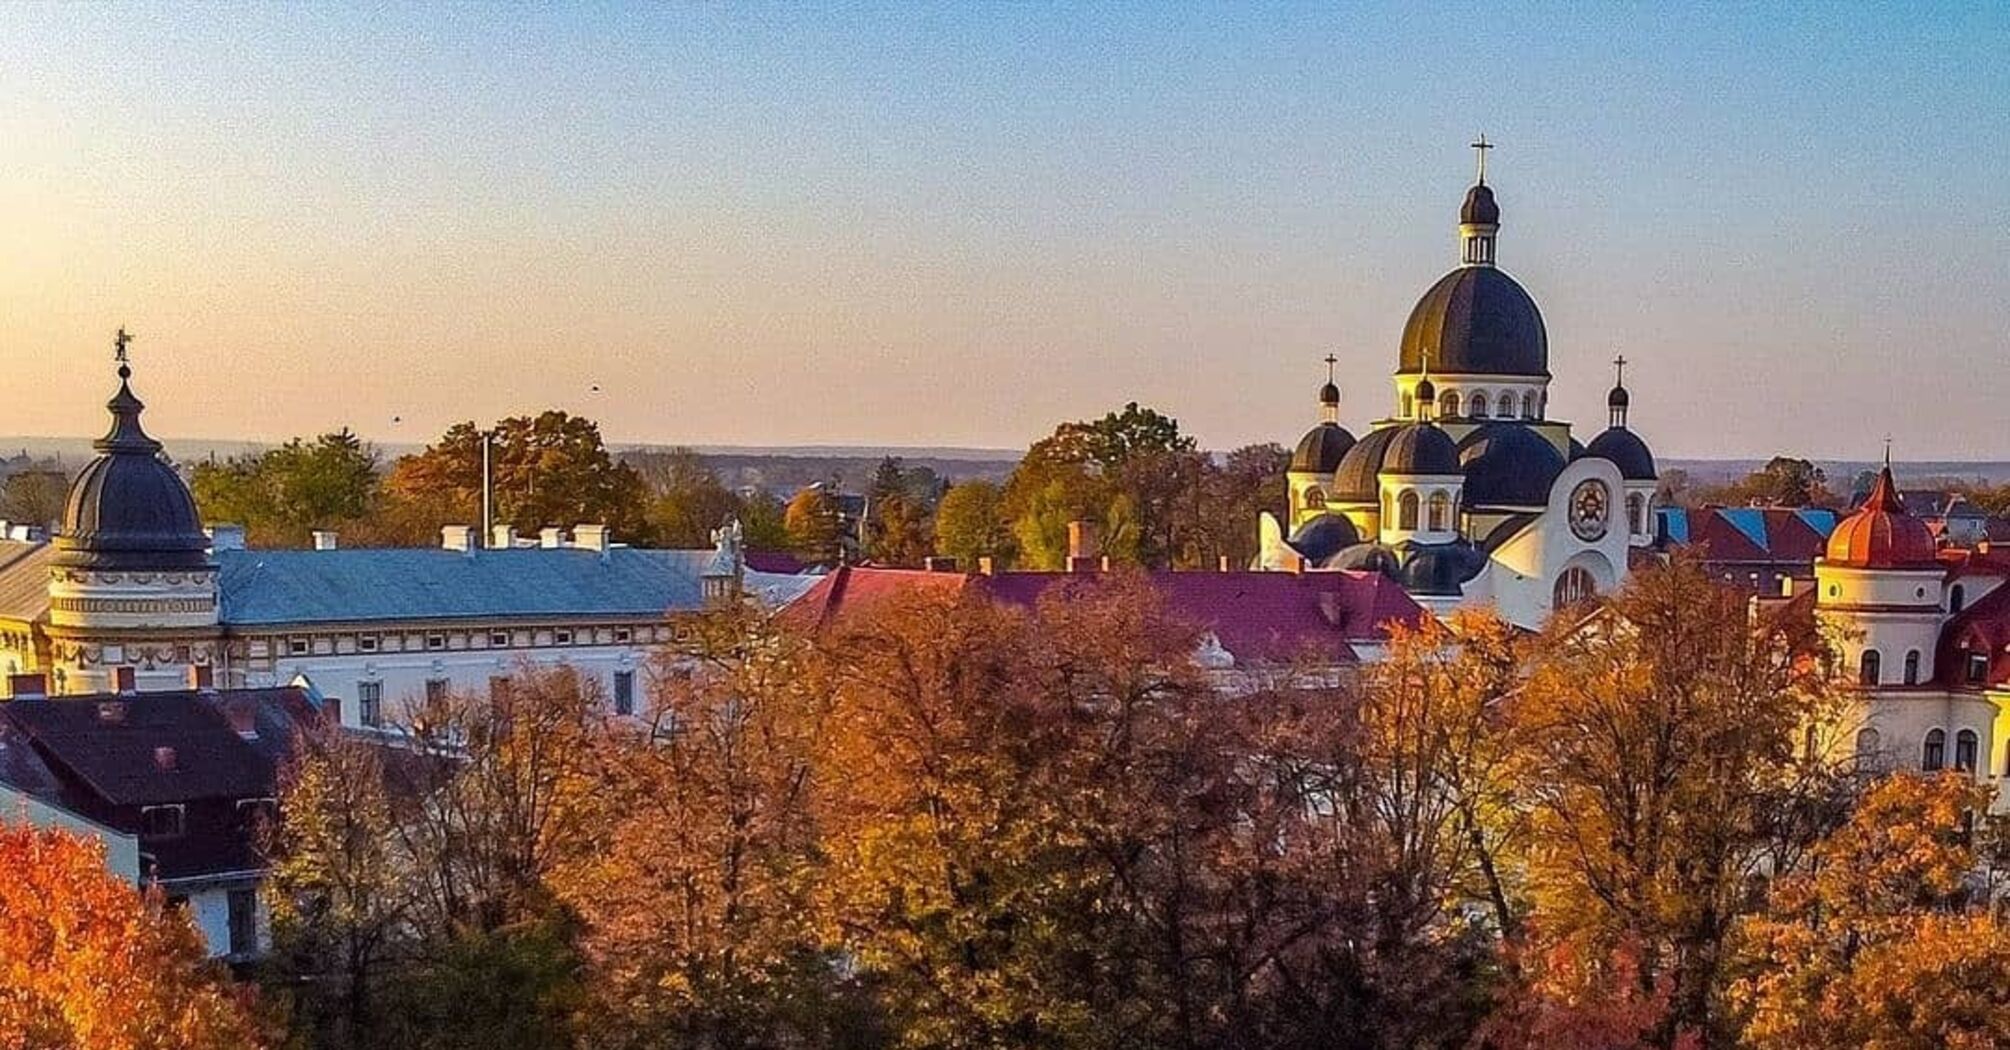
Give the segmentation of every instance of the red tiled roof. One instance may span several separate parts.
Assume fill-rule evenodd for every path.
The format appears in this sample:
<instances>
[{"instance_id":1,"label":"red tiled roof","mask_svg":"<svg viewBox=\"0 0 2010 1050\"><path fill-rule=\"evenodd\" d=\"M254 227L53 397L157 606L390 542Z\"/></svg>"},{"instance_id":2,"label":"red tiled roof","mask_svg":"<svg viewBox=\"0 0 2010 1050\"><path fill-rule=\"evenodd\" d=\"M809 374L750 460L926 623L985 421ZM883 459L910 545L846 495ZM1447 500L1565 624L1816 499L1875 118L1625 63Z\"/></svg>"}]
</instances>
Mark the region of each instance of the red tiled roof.
<instances>
[{"instance_id":1,"label":"red tiled roof","mask_svg":"<svg viewBox=\"0 0 2010 1050\"><path fill-rule=\"evenodd\" d=\"M1942 632L1936 662L1937 676L1943 685L1973 687L1980 684L1999 687L2010 681L2010 655L2005 654L2005 647L2010 644L2010 583L1998 587L1957 614ZM1967 675L1967 655L1974 652L1988 653L1989 667L1983 683L1969 682Z\"/></svg>"},{"instance_id":2,"label":"red tiled roof","mask_svg":"<svg viewBox=\"0 0 2010 1050\"><path fill-rule=\"evenodd\" d=\"M1931 568L1937 566L1937 546L1933 533L1926 523L1908 513L1896 490L1889 467L1880 471L1870 494L1858 510L1838 525L1828 540L1826 560L1831 563L1863 568L1882 569Z\"/></svg>"}]
</instances>

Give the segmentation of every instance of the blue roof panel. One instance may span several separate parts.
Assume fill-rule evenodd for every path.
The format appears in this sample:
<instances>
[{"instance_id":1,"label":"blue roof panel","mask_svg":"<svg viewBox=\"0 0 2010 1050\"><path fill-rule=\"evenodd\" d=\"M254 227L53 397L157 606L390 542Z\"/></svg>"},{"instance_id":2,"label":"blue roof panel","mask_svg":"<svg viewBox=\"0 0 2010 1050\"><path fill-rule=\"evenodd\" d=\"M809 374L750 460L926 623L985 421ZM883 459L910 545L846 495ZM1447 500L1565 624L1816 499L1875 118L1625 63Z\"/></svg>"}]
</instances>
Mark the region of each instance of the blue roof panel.
<instances>
[{"instance_id":1,"label":"blue roof panel","mask_svg":"<svg viewBox=\"0 0 2010 1050\"><path fill-rule=\"evenodd\" d=\"M1744 507L1742 508L1725 508L1719 511L1722 518L1734 526L1761 550L1770 550L1770 543L1767 534L1764 512L1759 508Z\"/></svg>"}]
</instances>

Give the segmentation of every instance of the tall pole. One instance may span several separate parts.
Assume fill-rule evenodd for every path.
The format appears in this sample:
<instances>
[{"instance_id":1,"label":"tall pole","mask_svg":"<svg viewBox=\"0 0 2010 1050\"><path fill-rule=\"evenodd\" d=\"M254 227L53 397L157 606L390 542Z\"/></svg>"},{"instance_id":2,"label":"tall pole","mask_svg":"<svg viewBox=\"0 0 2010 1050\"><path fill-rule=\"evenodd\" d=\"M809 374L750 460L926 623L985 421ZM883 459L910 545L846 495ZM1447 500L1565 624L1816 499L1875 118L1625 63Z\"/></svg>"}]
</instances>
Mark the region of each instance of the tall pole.
<instances>
[{"instance_id":1,"label":"tall pole","mask_svg":"<svg viewBox=\"0 0 2010 1050\"><path fill-rule=\"evenodd\" d=\"M483 430L481 434L482 438L482 485L481 489L482 537L480 545L485 548L491 544L493 535L491 450L493 434L493 430Z\"/></svg>"}]
</instances>

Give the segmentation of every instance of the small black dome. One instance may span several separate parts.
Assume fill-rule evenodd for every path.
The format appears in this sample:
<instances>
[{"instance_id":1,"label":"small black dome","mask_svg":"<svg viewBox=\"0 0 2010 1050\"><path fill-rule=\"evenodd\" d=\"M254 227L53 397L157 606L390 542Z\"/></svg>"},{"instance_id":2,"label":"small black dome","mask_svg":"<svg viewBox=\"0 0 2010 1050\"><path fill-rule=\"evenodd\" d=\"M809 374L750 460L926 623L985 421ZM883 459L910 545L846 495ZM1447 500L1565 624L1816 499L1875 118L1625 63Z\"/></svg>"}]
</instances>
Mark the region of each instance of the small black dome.
<instances>
[{"instance_id":1,"label":"small black dome","mask_svg":"<svg viewBox=\"0 0 2010 1050\"><path fill-rule=\"evenodd\" d=\"M1365 542L1343 549L1323 567L1334 569L1379 573L1394 578L1399 569L1399 561L1392 552L1376 543Z\"/></svg>"},{"instance_id":2,"label":"small black dome","mask_svg":"<svg viewBox=\"0 0 2010 1050\"><path fill-rule=\"evenodd\" d=\"M1472 187L1466 196L1460 212L1460 223L1465 224L1499 224L1500 212L1491 188L1482 183Z\"/></svg>"},{"instance_id":3,"label":"small black dome","mask_svg":"<svg viewBox=\"0 0 2010 1050\"><path fill-rule=\"evenodd\" d=\"M1428 368L1437 373L1548 377L1546 330L1536 303L1515 280L1492 266L1464 266L1447 274L1422 296L1413 309L1403 331L1398 374L1415 374Z\"/></svg>"},{"instance_id":4,"label":"small black dome","mask_svg":"<svg viewBox=\"0 0 2010 1050\"><path fill-rule=\"evenodd\" d=\"M1532 428L1517 422L1493 422L1474 430L1458 446L1465 473L1463 501L1469 507L1533 507L1547 505L1552 485L1566 465L1564 457L1546 438Z\"/></svg>"},{"instance_id":5,"label":"small black dome","mask_svg":"<svg viewBox=\"0 0 2010 1050\"><path fill-rule=\"evenodd\" d=\"M1322 405L1337 406L1340 401L1340 391L1336 384L1330 380L1321 387L1319 395L1319 400Z\"/></svg>"},{"instance_id":6,"label":"small black dome","mask_svg":"<svg viewBox=\"0 0 2010 1050\"><path fill-rule=\"evenodd\" d=\"M1630 397L1627 390L1623 386L1615 385L1609 392L1607 401L1610 408L1620 408L1627 407L1630 403Z\"/></svg>"},{"instance_id":7,"label":"small black dome","mask_svg":"<svg viewBox=\"0 0 2010 1050\"><path fill-rule=\"evenodd\" d=\"M56 538L57 565L109 570L196 570L209 567L208 544L192 494L175 469L162 457L160 444L145 433L138 419L145 406L129 389L122 367L120 389L108 404L114 418L111 430L93 445L100 454L84 467L68 491L62 529Z\"/></svg>"},{"instance_id":8,"label":"small black dome","mask_svg":"<svg viewBox=\"0 0 2010 1050\"><path fill-rule=\"evenodd\" d=\"M1623 478L1629 481L1652 481L1658 477L1653 455L1642 439L1625 427L1610 427L1595 437L1587 447L1586 454L1609 460L1618 467Z\"/></svg>"},{"instance_id":9,"label":"small black dome","mask_svg":"<svg viewBox=\"0 0 2010 1050\"><path fill-rule=\"evenodd\" d=\"M1449 475L1461 473L1457 445L1443 430L1431 423L1413 423L1396 428L1396 435L1391 441L1383 460L1381 472L1408 475Z\"/></svg>"},{"instance_id":10,"label":"small black dome","mask_svg":"<svg viewBox=\"0 0 2010 1050\"><path fill-rule=\"evenodd\" d=\"M1430 596L1458 596L1462 594L1462 585L1476 576L1484 569L1488 561L1487 555L1468 543L1461 541L1445 544L1406 544L1399 548L1400 566L1394 577L1409 593Z\"/></svg>"},{"instance_id":11,"label":"small black dome","mask_svg":"<svg viewBox=\"0 0 2010 1050\"><path fill-rule=\"evenodd\" d=\"M1289 545L1312 564L1323 566L1326 561L1344 549L1361 543L1359 532L1347 517L1336 514L1323 514L1307 521L1292 533L1288 540Z\"/></svg>"},{"instance_id":12,"label":"small black dome","mask_svg":"<svg viewBox=\"0 0 2010 1050\"><path fill-rule=\"evenodd\" d=\"M1335 422L1317 424L1305 434L1297 444L1288 469L1292 472L1312 472L1327 474L1335 470L1356 441L1353 435Z\"/></svg>"},{"instance_id":13,"label":"small black dome","mask_svg":"<svg viewBox=\"0 0 2010 1050\"><path fill-rule=\"evenodd\" d=\"M1390 443L1402 428L1391 426L1371 430L1354 443L1335 470L1333 482L1328 491L1329 500L1354 503L1376 503L1380 500L1379 475Z\"/></svg>"}]
</instances>

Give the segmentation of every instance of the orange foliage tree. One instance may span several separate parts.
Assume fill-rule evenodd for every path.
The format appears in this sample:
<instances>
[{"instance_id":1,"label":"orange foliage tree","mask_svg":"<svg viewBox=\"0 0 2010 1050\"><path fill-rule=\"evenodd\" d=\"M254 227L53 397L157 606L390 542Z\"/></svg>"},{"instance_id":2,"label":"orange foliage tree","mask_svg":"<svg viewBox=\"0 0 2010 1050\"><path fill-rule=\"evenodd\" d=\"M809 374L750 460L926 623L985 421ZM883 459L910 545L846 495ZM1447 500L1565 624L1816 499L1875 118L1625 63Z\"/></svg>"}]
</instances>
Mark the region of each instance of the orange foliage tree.
<instances>
[{"instance_id":1,"label":"orange foliage tree","mask_svg":"<svg viewBox=\"0 0 2010 1050\"><path fill-rule=\"evenodd\" d=\"M163 910L158 892L144 896L108 871L100 844L67 832L0 825L0 952L0 1046L90 1050L215 1050L259 1046L252 1024L228 987L209 971L201 942L187 920Z\"/></svg>"}]
</instances>

